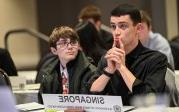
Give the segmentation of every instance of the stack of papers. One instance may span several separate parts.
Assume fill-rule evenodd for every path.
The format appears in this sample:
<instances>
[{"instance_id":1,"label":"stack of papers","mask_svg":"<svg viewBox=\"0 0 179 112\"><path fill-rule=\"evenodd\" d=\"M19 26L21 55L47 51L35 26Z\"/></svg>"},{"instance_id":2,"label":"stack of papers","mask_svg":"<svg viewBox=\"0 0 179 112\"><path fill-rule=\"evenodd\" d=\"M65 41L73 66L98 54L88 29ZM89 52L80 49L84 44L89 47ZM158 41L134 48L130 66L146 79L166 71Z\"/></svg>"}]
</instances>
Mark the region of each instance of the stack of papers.
<instances>
[{"instance_id":1,"label":"stack of papers","mask_svg":"<svg viewBox=\"0 0 179 112\"><path fill-rule=\"evenodd\" d=\"M42 110L37 112L44 112L44 105L34 102L31 103L29 103L16 105L16 108L21 111L34 111L34 112L38 110Z\"/></svg>"}]
</instances>

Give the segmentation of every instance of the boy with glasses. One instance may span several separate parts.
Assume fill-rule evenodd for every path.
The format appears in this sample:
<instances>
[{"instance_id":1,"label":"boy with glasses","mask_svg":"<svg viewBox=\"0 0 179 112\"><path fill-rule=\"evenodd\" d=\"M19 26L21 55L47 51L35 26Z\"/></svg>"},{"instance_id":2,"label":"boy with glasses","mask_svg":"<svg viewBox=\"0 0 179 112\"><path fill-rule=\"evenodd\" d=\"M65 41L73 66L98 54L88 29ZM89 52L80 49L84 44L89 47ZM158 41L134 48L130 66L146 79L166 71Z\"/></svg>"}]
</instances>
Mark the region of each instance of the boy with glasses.
<instances>
[{"instance_id":1,"label":"boy with glasses","mask_svg":"<svg viewBox=\"0 0 179 112\"><path fill-rule=\"evenodd\" d=\"M88 83L87 83L90 78L94 73L96 69L96 67L91 64L88 60L84 54L80 49L79 40L79 38L76 32L72 29L68 27L64 26L62 26L54 29L50 37L49 43L50 45L50 49L53 54L57 56L57 58L49 64L47 68L43 70L41 70L41 74L44 76L41 85L40 89L40 93L59 94L87 94L89 93L88 88Z\"/></svg>"}]
</instances>

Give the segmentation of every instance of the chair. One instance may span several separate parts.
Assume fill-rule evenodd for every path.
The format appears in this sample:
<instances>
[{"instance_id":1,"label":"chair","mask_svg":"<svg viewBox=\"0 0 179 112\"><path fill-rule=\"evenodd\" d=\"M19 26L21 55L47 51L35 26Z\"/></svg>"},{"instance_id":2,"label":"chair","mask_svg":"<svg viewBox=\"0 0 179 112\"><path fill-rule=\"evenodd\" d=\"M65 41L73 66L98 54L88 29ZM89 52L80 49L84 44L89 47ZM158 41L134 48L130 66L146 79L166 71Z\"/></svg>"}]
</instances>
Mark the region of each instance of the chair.
<instances>
[{"instance_id":1,"label":"chair","mask_svg":"<svg viewBox=\"0 0 179 112\"><path fill-rule=\"evenodd\" d=\"M4 70L0 69L0 86L7 86L11 88L12 88L11 85L10 81L8 76Z\"/></svg>"},{"instance_id":2,"label":"chair","mask_svg":"<svg viewBox=\"0 0 179 112\"><path fill-rule=\"evenodd\" d=\"M8 75L9 76L17 76L17 70L14 62L9 51L7 49L1 48L0 49L0 68L4 70Z\"/></svg>"},{"instance_id":3,"label":"chair","mask_svg":"<svg viewBox=\"0 0 179 112\"><path fill-rule=\"evenodd\" d=\"M174 58L175 70L179 70L179 60L178 56L179 52L179 35L175 37L170 41L170 46L172 51L173 57Z\"/></svg>"},{"instance_id":4,"label":"chair","mask_svg":"<svg viewBox=\"0 0 179 112\"><path fill-rule=\"evenodd\" d=\"M179 106L179 93L176 87L175 80L175 74L171 69L167 68L165 79L167 88L168 88L168 90L170 98L170 106Z\"/></svg>"},{"instance_id":5,"label":"chair","mask_svg":"<svg viewBox=\"0 0 179 112\"><path fill-rule=\"evenodd\" d=\"M21 70L34 70L36 65L36 63L39 59L39 57L38 53L36 53L33 55L31 55L31 52L25 52L25 50L29 50L29 46L22 44L21 46L17 47L18 52L20 52L24 55L21 56L23 57L19 59L19 58L14 57L14 59L16 63L15 62L18 71ZM35 38L43 40L48 42L49 38L49 37L41 33L31 29L12 29L14 30L9 30L5 35L4 40L5 50L6 48L9 52L11 51L10 48L9 44L13 44L9 41L11 36L11 39L13 37L15 37L11 35L13 35L17 34L15 35L19 38L23 38L20 40L22 40L28 37L35 37ZM24 34L27 36L21 36L18 34ZM24 60L29 60L24 63L23 59ZM22 50L20 49L22 46L24 50ZM28 40L28 39L26 40L27 42ZM4 70L6 71L5 68ZM25 42L25 40L23 41ZM16 44L15 42L14 44ZM9 73L8 75L10 75ZM37 61L34 61L35 60Z\"/></svg>"}]
</instances>

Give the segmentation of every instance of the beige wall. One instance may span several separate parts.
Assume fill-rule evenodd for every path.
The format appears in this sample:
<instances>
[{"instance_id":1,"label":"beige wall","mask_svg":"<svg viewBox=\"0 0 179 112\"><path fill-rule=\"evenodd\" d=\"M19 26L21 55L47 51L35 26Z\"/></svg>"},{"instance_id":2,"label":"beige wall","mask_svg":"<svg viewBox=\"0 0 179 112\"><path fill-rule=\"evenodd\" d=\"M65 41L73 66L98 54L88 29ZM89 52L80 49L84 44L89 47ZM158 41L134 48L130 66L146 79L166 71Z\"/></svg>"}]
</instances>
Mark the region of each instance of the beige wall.
<instances>
[{"instance_id":1,"label":"beige wall","mask_svg":"<svg viewBox=\"0 0 179 112\"><path fill-rule=\"evenodd\" d=\"M0 47L4 47L4 36L7 31L12 29L21 28L28 28L36 30L37 28L36 0L0 0ZM27 35L28 34L19 35L13 34L15 35L10 35L9 41L10 52L18 69L21 68L25 68L31 66L35 66L37 63L39 59L39 51L38 42L36 38L33 38Z\"/></svg>"},{"instance_id":2,"label":"beige wall","mask_svg":"<svg viewBox=\"0 0 179 112\"><path fill-rule=\"evenodd\" d=\"M171 37L173 37L179 34L178 30L179 32L178 23L179 25L178 21L178 17L177 12L178 14L177 9L177 0L165 0L166 4L166 20L167 24L166 22L167 26L167 32L168 36L167 34L169 40L173 38Z\"/></svg>"}]
</instances>

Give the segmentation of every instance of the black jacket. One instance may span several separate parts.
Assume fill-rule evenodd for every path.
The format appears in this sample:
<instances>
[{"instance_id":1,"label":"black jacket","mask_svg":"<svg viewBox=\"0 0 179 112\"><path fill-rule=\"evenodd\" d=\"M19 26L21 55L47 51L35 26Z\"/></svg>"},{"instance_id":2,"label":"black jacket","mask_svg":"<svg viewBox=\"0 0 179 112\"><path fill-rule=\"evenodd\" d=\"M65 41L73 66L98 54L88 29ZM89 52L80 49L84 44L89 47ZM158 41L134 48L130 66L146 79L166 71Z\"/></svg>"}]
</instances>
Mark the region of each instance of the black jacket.
<instances>
[{"instance_id":1,"label":"black jacket","mask_svg":"<svg viewBox=\"0 0 179 112\"><path fill-rule=\"evenodd\" d=\"M105 46L107 45L103 42L103 41L100 36L101 36L95 27L91 22L85 21L86 22L81 22L76 26L76 30L79 36L80 40L80 44L86 56L91 57L93 60L95 65L97 66L98 63L102 56L103 55L105 54L106 50Z\"/></svg>"},{"instance_id":2,"label":"black jacket","mask_svg":"<svg viewBox=\"0 0 179 112\"><path fill-rule=\"evenodd\" d=\"M16 67L10 54L8 50L0 48L0 68L4 70L7 74L7 75L12 76L17 76L17 72Z\"/></svg>"},{"instance_id":3,"label":"black jacket","mask_svg":"<svg viewBox=\"0 0 179 112\"><path fill-rule=\"evenodd\" d=\"M84 54L80 50L75 60L72 61L67 64L67 68L69 76L69 94L89 94L89 86L88 82L91 77L95 73L96 69L96 67L89 62L89 61ZM58 94L62 94L63 89L62 88L61 78L60 71L59 63L58 57L55 62L54 60L52 64L51 62L46 69L42 70L41 69L41 74L44 74L40 89L40 95L41 93Z\"/></svg>"},{"instance_id":4,"label":"black jacket","mask_svg":"<svg viewBox=\"0 0 179 112\"><path fill-rule=\"evenodd\" d=\"M179 70L179 57L178 59L179 51L179 36L177 37L175 37L170 43L170 45L174 59L175 69L178 70Z\"/></svg>"}]
</instances>

